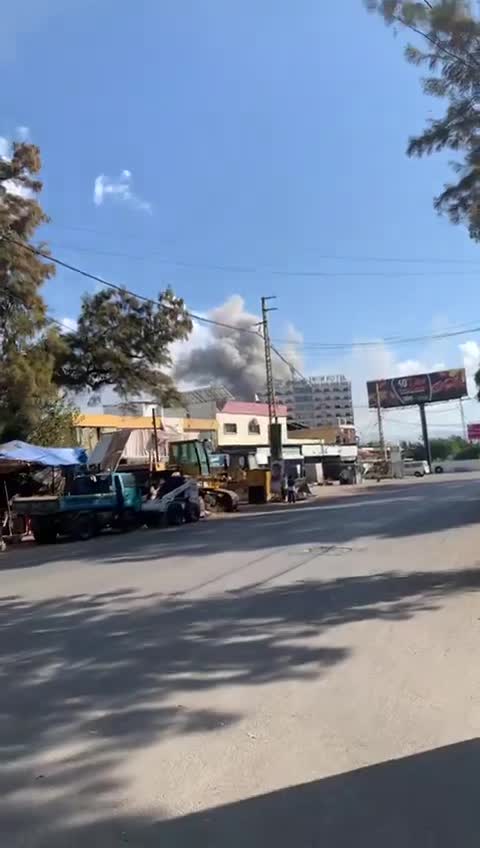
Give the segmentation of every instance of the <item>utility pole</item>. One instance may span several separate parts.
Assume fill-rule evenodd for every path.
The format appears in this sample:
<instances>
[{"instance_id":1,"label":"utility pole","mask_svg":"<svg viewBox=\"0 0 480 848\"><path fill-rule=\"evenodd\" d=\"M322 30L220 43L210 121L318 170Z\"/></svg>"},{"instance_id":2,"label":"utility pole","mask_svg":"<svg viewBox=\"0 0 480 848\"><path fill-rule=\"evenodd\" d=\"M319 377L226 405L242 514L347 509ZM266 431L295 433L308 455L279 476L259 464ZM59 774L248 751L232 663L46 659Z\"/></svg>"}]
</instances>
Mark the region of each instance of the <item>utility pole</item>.
<instances>
[{"instance_id":1,"label":"utility pole","mask_svg":"<svg viewBox=\"0 0 480 848\"><path fill-rule=\"evenodd\" d=\"M154 445L155 459L157 466L160 461L159 457L158 434L157 426L156 415L154 408L152 408L152 423L154 434Z\"/></svg>"},{"instance_id":2,"label":"utility pole","mask_svg":"<svg viewBox=\"0 0 480 848\"><path fill-rule=\"evenodd\" d=\"M274 296L261 298L262 314L262 324L265 355L266 378L267 398L269 413L269 422L270 428L277 420L275 389L274 384L268 321L268 312L275 310L275 307L267 307L268 301L275 299Z\"/></svg>"},{"instance_id":3,"label":"utility pole","mask_svg":"<svg viewBox=\"0 0 480 848\"><path fill-rule=\"evenodd\" d=\"M380 400L380 395L378 381L376 384L376 399L377 413L378 429L380 446L383 454L384 459L387 460L387 452L384 435L383 424L382 412Z\"/></svg>"},{"instance_id":4,"label":"utility pole","mask_svg":"<svg viewBox=\"0 0 480 848\"><path fill-rule=\"evenodd\" d=\"M268 407L269 413L269 430L270 462L272 470L274 462L278 467L279 475L279 479L274 481L280 486L281 482L282 439L281 426L278 421L271 353L271 349L268 322L268 313L275 310L275 307L267 307L268 301L276 298L273 297L261 297L262 315L262 324L265 354L266 382ZM272 490L274 476L272 472Z\"/></svg>"},{"instance_id":5,"label":"utility pole","mask_svg":"<svg viewBox=\"0 0 480 848\"><path fill-rule=\"evenodd\" d=\"M465 418L465 416L463 404L463 398L460 398L459 402L460 408L461 421L462 425L462 429L464 441L468 441L468 436Z\"/></svg>"},{"instance_id":6,"label":"utility pole","mask_svg":"<svg viewBox=\"0 0 480 848\"><path fill-rule=\"evenodd\" d=\"M421 422L422 430L422 435L425 449L426 459L431 473L432 467L432 460L430 442L429 437L424 403L420 403L419 406Z\"/></svg>"}]
</instances>

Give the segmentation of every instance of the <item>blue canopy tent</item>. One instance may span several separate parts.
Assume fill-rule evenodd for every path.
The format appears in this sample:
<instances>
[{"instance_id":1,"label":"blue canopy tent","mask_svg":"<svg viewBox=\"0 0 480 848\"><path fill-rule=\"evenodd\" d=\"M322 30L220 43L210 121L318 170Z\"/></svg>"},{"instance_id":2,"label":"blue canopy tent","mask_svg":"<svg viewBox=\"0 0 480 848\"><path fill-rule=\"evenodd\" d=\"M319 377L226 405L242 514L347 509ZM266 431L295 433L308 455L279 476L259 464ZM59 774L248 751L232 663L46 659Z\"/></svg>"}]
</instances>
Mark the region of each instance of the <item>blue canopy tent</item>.
<instances>
[{"instance_id":1,"label":"blue canopy tent","mask_svg":"<svg viewBox=\"0 0 480 848\"><path fill-rule=\"evenodd\" d=\"M84 448L50 448L39 446L16 440L0 445L0 471L1 469L2 461L10 463L22 463L52 467L67 466L73 466L87 463L87 454Z\"/></svg>"}]
</instances>

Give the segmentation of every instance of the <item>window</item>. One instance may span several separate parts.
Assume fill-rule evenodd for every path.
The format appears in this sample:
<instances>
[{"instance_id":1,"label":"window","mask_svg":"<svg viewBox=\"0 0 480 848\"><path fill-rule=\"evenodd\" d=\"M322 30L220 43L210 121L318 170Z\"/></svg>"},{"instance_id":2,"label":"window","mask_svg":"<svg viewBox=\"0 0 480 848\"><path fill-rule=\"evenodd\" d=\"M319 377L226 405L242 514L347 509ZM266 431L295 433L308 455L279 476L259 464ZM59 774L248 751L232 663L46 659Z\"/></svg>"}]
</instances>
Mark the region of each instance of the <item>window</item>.
<instances>
[{"instance_id":1,"label":"window","mask_svg":"<svg viewBox=\"0 0 480 848\"><path fill-rule=\"evenodd\" d=\"M257 419L253 419L249 421L248 428L248 433L251 435L259 435L260 433L260 427L259 423Z\"/></svg>"},{"instance_id":2,"label":"window","mask_svg":"<svg viewBox=\"0 0 480 848\"><path fill-rule=\"evenodd\" d=\"M223 426L223 430L224 434L237 434L237 424L235 423L229 423L225 422Z\"/></svg>"}]
</instances>

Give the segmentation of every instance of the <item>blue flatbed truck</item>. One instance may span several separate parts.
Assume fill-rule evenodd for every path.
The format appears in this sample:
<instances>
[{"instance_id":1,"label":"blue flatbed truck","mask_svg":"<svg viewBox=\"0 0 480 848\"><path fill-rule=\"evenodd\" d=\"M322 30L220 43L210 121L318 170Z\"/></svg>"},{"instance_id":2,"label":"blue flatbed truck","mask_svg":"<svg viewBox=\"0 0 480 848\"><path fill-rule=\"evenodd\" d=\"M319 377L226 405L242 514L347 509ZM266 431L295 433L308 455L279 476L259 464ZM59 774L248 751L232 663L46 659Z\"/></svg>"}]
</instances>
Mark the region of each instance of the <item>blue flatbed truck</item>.
<instances>
[{"instance_id":1,"label":"blue flatbed truck","mask_svg":"<svg viewBox=\"0 0 480 848\"><path fill-rule=\"evenodd\" d=\"M81 475L73 479L68 493L25 497L18 496L13 498L12 506L16 514L28 516L31 520L32 533L37 543L46 544L55 542L60 534L79 540L86 540L97 534L106 527L128 530L137 523L142 504L141 494L133 474L129 473L105 473L96 475Z\"/></svg>"}]
</instances>

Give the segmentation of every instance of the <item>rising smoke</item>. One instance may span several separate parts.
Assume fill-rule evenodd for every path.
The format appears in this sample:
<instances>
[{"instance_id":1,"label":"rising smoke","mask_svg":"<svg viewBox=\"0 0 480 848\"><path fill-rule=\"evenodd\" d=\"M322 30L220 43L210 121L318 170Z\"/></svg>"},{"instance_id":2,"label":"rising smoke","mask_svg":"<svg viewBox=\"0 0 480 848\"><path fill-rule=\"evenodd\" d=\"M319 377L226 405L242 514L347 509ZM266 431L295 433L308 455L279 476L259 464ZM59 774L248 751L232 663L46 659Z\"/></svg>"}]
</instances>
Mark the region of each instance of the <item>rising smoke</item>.
<instances>
[{"instance_id":1,"label":"rising smoke","mask_svg":"<svg viewBox=\"0 0 480 848\"><path fill-rule=\"evenodd\" d=\"M265 383L265 363L263 338L255 333L259 328L260 317L245 311L243 298L239 295L233 295L225 303L208 313L209 318L238 328L238 332L220 326L211 326L208 336L203 343L193 347L185 354L180 354L175 367L175 377L177 381L185 381L193 385L203 385L212 383L225 385L237 399L253 400L256 393L263 390ZM299 340L298 334L291 327L286 333L292 344L283 345L282 353L296 368L301 365L293 342ZM272 353L272 361L275 379L287 379L291 376L288 366ZM241 332L246 329L254 331L253 333Z\"/></svg>"}]
</instances>

